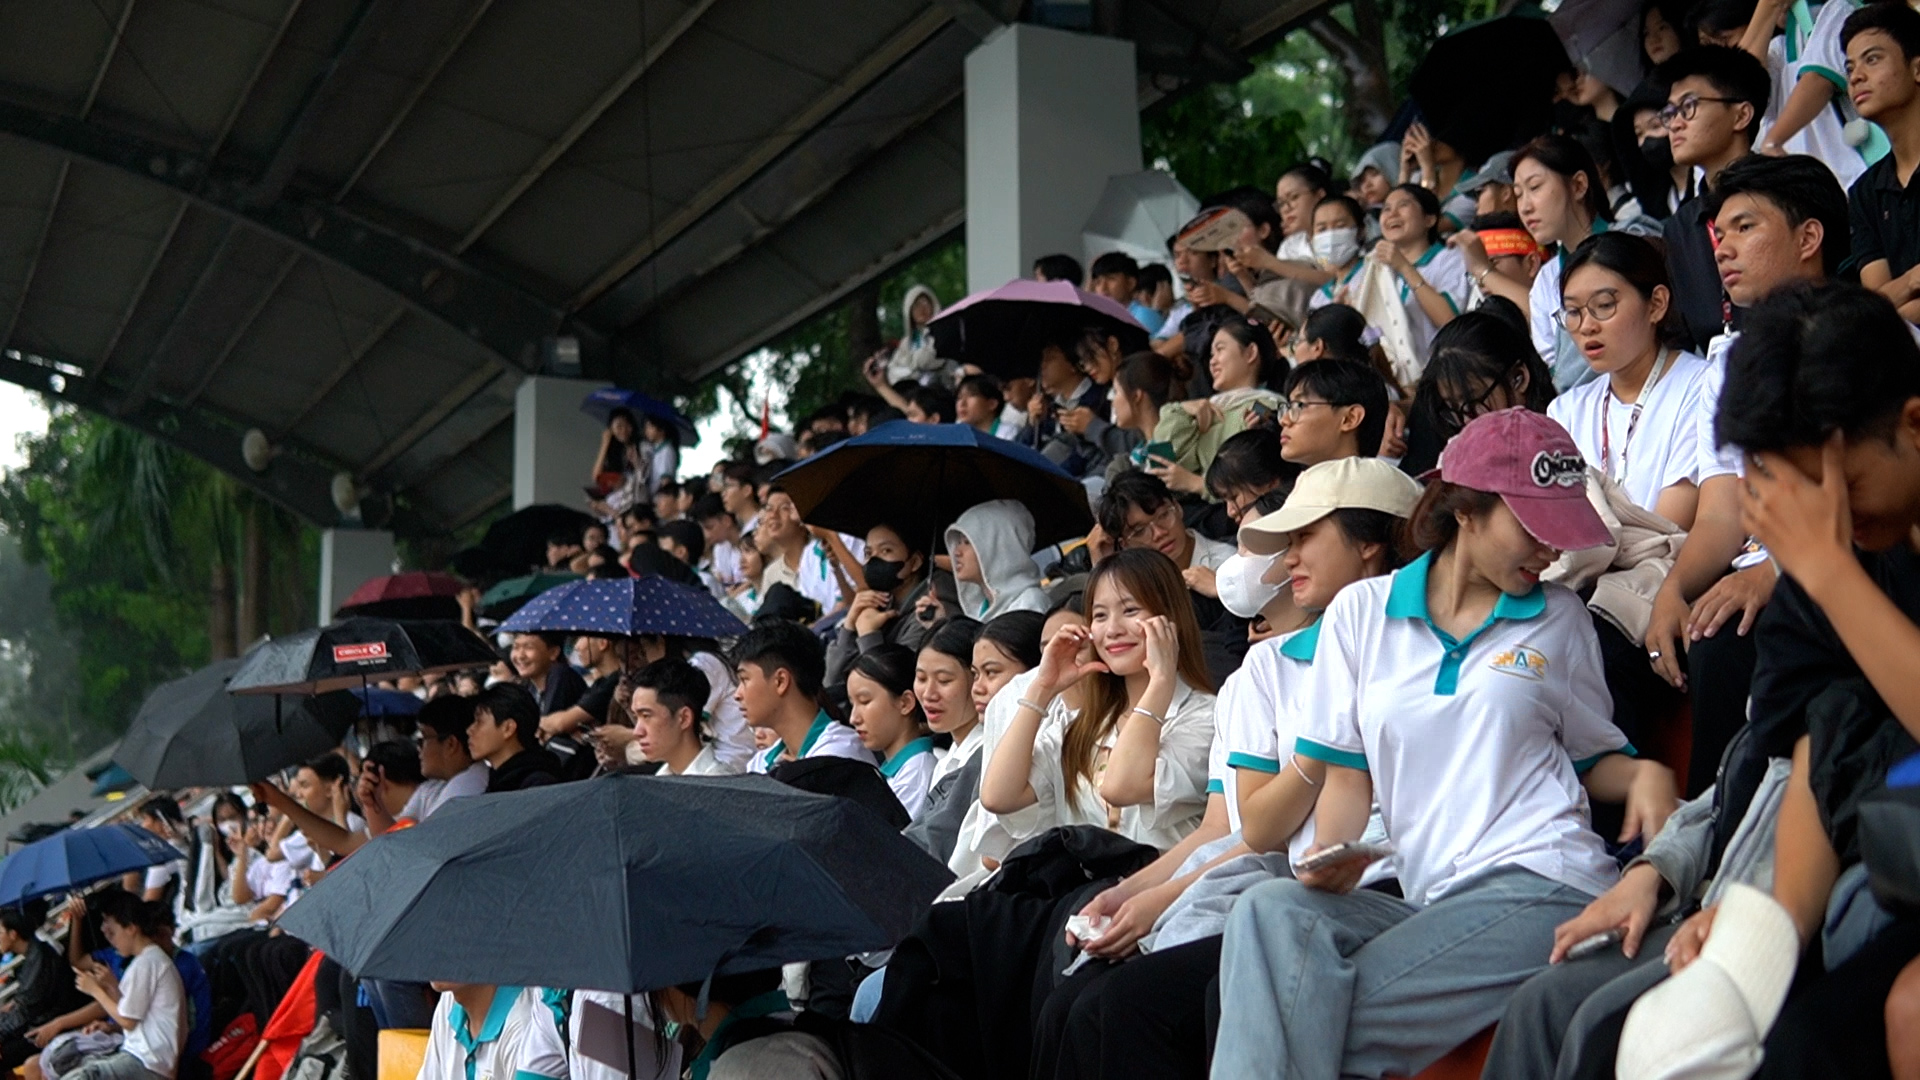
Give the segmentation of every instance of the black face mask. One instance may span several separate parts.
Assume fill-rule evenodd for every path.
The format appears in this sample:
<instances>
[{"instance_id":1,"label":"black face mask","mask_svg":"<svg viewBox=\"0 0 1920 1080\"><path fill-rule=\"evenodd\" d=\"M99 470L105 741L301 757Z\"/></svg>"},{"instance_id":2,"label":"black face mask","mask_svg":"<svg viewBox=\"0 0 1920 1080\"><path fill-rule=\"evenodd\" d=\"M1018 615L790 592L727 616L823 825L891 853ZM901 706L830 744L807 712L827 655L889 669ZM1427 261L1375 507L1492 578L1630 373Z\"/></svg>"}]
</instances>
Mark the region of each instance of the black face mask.
<instances>
[{"instance_id":1,"label":"black face mask","mask_svg":"<svg viewBox=\"0 0 1920 1080\"><path fill-rule=\"evenodd\" d=\"M906 563L902 561L889 561L873 555L863 565L864 575L868 589L884 592L890 592L899 586L905 574Z\"/></svg>"},{"instance_id":2,"label":"black face mask","mask_svg":"<svg viewBox=\"0 0 1920 1080\"><path fill-rule=\"evenodd\" d=\"M1653 168L1663 171L1671 169L1674 163L1670 139L1666 137L1649 137L1639 142L1639 148L1644 160Z\"/></svg>"}]
</instances>

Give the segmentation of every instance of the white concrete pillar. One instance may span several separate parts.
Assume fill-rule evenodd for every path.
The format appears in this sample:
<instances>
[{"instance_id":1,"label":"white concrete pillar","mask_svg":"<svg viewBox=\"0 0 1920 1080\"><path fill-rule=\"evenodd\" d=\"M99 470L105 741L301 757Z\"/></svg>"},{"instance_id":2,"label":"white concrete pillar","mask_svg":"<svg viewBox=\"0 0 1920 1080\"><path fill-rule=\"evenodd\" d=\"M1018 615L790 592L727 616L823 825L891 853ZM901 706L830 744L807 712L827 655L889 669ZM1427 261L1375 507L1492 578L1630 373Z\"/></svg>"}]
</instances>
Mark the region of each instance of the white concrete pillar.
<instances>
[{"instance_id":1,"label":"white concrete pillar","mask_svg":"<svg viewBox=\"0 0 1920 1080\"><path fill-rule=\"evenodd\" d=\"M321 534L318 623L324 625L333 621L335 612L358 587L370 579L393 573L396 556L394 537L390 531L331 527Z\"/></svg>"},{"instance_id":2,"label":"white concrete pillar","mask_svg":"<svg viewBox=\"0 0 1920 1080\"><path fill-rule=\"evenodd\" d=\"M535 376L523 380L515 398L513 504L516 510L537 504L556 503L585 510L586 502L584 486L588 483L594 455L599 447L601 425L580 410L581 403L589 394L610 384L604 382Z\"/></svg>"},{"instance_id":3,"label":"white concrete pillar","mask_svg":"<svg viewBox=\"0 0 1920 1080\"><path fill-rule=\"evenodd\" d=\"M967 56L965 61L968 291L994 288L1029 274L1035 258L1062 252L1078 257L1083 249L1082 228L1110 177L1142 169L1134 46L1133 42L1016 23L998 30Z\"/></svg>"}]
</instances>

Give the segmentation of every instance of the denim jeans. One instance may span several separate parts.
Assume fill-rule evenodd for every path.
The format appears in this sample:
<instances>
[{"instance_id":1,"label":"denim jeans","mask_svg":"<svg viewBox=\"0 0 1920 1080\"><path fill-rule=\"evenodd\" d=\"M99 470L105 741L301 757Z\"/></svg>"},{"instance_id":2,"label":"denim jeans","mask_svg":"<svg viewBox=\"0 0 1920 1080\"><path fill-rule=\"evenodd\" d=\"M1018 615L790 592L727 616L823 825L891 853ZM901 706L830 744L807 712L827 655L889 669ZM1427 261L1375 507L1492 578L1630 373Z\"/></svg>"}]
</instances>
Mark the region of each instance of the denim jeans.
<instances>
[{"instance_id":1,"label":"denim jeans","mask_svg":"<svg viewBox=\"0 0 1920 1080\"><path fill-rule=\"evenodd\" d=\"M1262 1077L1334 1080L1341 1076L1412 1075L1502 1016L1508 998L1522 982L1547 965L1555 926L1578 914L1592 897L1521 868L1507 867L1481 874L1424 909L1368 889L1340 895L1317 891L1288 878L1263 884L1244 894L1229 917L1220 972L1221 1019L1211 1073L1217 1080Z\"/></svg>"}]
</instances>

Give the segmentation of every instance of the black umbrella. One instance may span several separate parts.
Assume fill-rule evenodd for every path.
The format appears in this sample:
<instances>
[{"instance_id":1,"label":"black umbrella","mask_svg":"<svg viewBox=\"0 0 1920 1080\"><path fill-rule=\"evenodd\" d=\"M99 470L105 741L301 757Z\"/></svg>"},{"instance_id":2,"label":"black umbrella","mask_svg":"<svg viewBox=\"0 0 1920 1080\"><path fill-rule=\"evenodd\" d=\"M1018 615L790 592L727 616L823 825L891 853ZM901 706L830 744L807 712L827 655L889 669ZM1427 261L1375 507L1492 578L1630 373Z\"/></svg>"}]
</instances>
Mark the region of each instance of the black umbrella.
<instances>
[{"instance_id":1,"label":"black umbrella","mask_svg":"<svg viewBox=\"0 0 1920 1080\"><path fill-rule=\"evenodd\" d=\"M476 564L485 563L508 570L509 574L522 574L546 566L546 545L549 538L564 532L578 541L587 526L598 520L584 511L557 504L537 504L517 511L492 523L477 547L484 555L470 556L464 552L465 561ZM465 566L455 565L464 574L468 572Z\"/></svg>"},{"instance_id":2,"label":"black umbrella","mask_svg":"<svg viewBox=\"0 0 1920 1080\"><path fill-rule=\"evenodd\" d=\"M929 325L938 355L974 365L1004 378L1035 377L1043 348L1049 344L1071 345L1085 330L1098 330L1119 340L1121 356L1149 348L1149 335L1124 307L1104 296L1086 292L1067 282L1045 282L1017 279L997 289L974 294L943 310Z\"/></svg>"},{"instance_id":3,"label":"black umbrella","mask_svg":"<svg viewBox=\"0 0 1920 1080\"><path fill-rule=\"evenodd\" d=\"M144 702L114 754L114 760L150 790L165 790L201 786L217 787L245 785L334 749L361 713L360 702L348 693L330 693L285 705L258 697L239 697L228 692L228 681L241 666L240 660L224 660L156 688Z\"/></svg>"},{"instance_id":4,"label":"black umbrella","mask_svg":"<svg viewBox=\"0 0 1920 1080\"><path fill-rule=\"evenodd\" d=\"M488 666L499 659L497 653L483 639L457 622L429 620L409 621L356 617L260 644L243 657L227 688L234 694L314 694L363 686L369 681Z\"/></svg>"},{"instance_id":5,"label":"black umbrella","mask_svg":"<svg viewBox=\"0 0 1920 1080\"><path fill-rule=\"evenodd\" d=\"M942 535L947 526L973 505L998 499L1013 499L1025 504L1034 516L1036 548L1087 534L1094 523L1083 486L1058 466L1030 448L985 434L965 424L929 425L896 420L842 442L780 473L778 479L806 523L861 537L875 524L888 524L911 535L902 537L917 545Z\"/></svg>"},{"instance_id":6,"label":"black umbrella","mask_svg":"<svg viewBox=\"0 0 1920 1080\"><path fill-rule=\"evenodd\" d=\"M320 949L360 977L594 989L634 993L730 974L887 948L900 941L953 875L867 809L844 799L796 791L766 777L654 777L626 775L455 800L414 828L381 837L338 866L278 922L286 932ZM485 945L452 928L485 928Z\"/></svg>"},{"instance_id":7,"label":"black umbrella","mask_svg":"<svg viewBox=\"0 0 1920 1080\"><path fill-rule=\"evenodd\" d=\"M1432 135L1455 149L1463 160L1472 165L1499 151L1513 148L1549 130L1556 76L1571 67L1559 37L1544 17L1516 14L1464 25L1436 42L1416 70L1408 85Z\"/></svg>"}]
</instances>

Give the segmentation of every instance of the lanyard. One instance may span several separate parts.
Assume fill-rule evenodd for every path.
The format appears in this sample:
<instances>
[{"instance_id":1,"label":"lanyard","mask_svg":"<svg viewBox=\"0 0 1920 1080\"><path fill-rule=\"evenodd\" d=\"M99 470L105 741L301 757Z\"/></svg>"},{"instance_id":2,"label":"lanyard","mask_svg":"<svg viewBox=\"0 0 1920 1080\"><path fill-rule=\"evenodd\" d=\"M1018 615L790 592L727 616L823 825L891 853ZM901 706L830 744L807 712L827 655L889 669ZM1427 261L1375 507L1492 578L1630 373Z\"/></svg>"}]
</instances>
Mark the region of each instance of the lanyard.
<instances>
[{"instance_id":1,"label":"lanyard","mask_svg":"<svg viewBox=\"0 0 1920 1080\"><path fill-rule=\"evenodd\" d=\"M1602 438L1602 470L1611 479L1623 481L1628 469L1628 455L1648 398L1665 372L1672 355L1672 350L1662 348L1653 369L1631 409L1629 421L1620 456L1620 473L1616 476L1612 468L1610 407L1614 399L1610 377L1600 400L1599 424Z\"/></svg>"}]
</instances>

